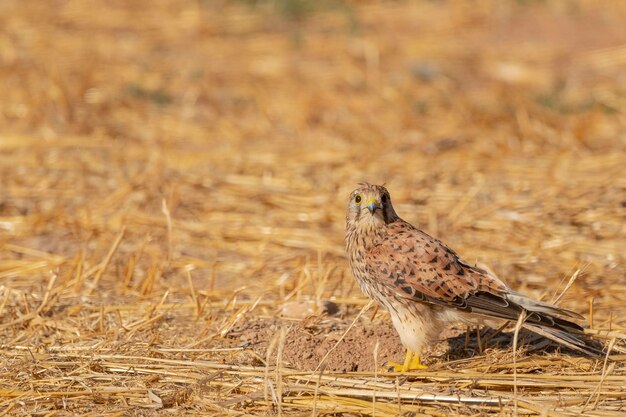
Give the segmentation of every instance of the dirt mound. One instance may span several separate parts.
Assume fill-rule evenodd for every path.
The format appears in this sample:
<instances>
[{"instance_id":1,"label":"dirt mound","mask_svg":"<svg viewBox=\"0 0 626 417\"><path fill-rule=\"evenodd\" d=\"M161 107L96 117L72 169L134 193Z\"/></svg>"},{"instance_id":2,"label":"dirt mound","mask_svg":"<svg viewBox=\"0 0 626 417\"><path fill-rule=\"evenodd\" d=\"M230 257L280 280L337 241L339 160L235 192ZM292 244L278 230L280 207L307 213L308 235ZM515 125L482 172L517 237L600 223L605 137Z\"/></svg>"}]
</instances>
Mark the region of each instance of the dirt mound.
<instances>
[{"instance_id":1,"label":"dirt mound","mask_svg":"<svg viewBox=\"0 0 626 417\"><path fill-rule=\"evenodd\" d=\"M326 360L325 369L331 371L374 371L376 364L380 367L387 361L403 361L405 351L391 323L383 322L366 322L358 323L341 339L347 328L345 323L331 321L310 326L304 321L299 323L277 319L257 319L246 322L228 336L248 343L251 349L262 358L266 358L268 350L271 346L270 360L274 361L279 347L281 330L285 332L284 341L282 345L282 361L295 369L308 370L316 369L326 354L331 351ZM374 358L375 346L378 345L376 362Z\"/></svg>"}]
</instances>

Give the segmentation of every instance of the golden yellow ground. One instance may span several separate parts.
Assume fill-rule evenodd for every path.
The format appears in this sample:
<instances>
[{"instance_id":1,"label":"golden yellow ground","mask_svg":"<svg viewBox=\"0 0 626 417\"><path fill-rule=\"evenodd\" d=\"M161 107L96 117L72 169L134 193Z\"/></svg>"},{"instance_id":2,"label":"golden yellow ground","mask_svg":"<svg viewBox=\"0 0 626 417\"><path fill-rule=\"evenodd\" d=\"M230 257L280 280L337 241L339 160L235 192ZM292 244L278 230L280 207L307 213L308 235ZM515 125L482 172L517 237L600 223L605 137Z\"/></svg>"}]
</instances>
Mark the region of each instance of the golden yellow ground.
<instances>
[{"instance_id":1,"label":"golden yellow ground","mask_svg":"<svg viewBox=\"0 0 626 417\"><path fill-rule=\"evenodd\" d=\"M425 415L623 415L626 398L626 264L626 2L534 1L307 2L292 0L246 2L192 1L5 1L0 4L0 414L33 415L246 415L396 414ZM410 378L378 372L379 365L399 348L384 313L357 315L367 301L353 282L342 250L345 198L359 181L387 183L400 216L451 244L462 256L491 268L516 290L553 301L575 277L560 303L589 317L590 332L617 354L612 362L577 357L527 337L515 356L509 339L478 352L473 338L468 348L446 340L426 358L430 369ZM332 301L339 312L318 317L323 303Z\"/></svg>"}]
</instances>

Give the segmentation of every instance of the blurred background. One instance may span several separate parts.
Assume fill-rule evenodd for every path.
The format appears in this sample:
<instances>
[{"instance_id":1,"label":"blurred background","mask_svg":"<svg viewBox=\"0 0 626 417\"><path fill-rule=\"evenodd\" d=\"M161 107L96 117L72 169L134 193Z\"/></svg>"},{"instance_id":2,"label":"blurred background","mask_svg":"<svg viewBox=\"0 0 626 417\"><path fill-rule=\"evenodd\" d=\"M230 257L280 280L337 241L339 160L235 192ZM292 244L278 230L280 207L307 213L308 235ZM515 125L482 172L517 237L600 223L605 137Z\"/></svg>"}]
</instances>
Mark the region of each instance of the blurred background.
<instances>
[{"instance_id":1,"label":"blurred background","mask_svg":"<svg viewBox=\"0 0 626 417\"><path fill-rule=\"evenodd\" d=\"M507 262L499 272L510 280L524 281L514 267L545 273L554 280L582 261L622 277L612 266L623 260L626 151L626 5L622 2L566 1L449 2L238 1L138 2L84 0L43 2L4 1L0 6L0 85L1 229L6 241L68 258L82 252L88 264L98 263L123 225L127 226L120 253L143 250L157 261L167 254L167 222L161 207L164 199L173 220L171 257L175 265L220 263L217 284L228 288L247 284L241 274L275 276L276 271L257 271L257 265L275 264L287 269L285 260L303 255L343 257L342 237L346 196L360 181L387 184L402 216L484 262ZM112 284L119 279L111 268L101 284ZM126 264L121 253L113 263Z\"/></svg>"},{"instance_id":2,"label":"blurred background","mask_svg":"<svg viewBox=\"0 0 626 417\"><path fill-rule=\"evenodd\" d=\"M550 300L576 270L583 270L562 304L585 314L593 298L596 325L625 326L626 246L626 1L345 1L323 0L174 1L62 0L35 2L5 0L0 3L0 315L12 331L0 337L4 345L80 344L87 338L105 341L121 322L133 322L134 306L179 303L162 343L190 340L230 329L237 308L233 300L263 300L250 315L275 315L284 301L335 299L341 305L362 305L364 298L354 284L343 253L344 214L348 195L358 182L386 183L400 216L447 242L466 259L488 266L517 290ZM49 318L66 322L66 328L21 320L43 303ZM195 313L205 321L199 327L186 321L190 306L217 305ZM121 318L104 306L125 305ZM154 333L132 332L132 337L149 340Z\"/></svg>"}]
</instances>

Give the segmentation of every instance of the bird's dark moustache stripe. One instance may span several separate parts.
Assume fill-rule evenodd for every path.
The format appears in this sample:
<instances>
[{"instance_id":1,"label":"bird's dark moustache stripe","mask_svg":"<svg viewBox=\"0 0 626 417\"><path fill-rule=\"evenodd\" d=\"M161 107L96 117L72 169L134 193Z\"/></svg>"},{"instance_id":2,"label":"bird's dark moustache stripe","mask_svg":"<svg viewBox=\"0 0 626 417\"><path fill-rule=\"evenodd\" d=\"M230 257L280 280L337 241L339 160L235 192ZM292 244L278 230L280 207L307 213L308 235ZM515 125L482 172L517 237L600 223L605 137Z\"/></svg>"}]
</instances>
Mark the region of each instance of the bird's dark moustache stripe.
<instances>
[{"instance_id":1,"label":"bird's dark moustache stripe","mask_svg":"<svg viewBox=\"0 0 626 417\"><path fill-rule=\"evenodd\" d=\"M388 224L392 223L398 219L391 217L390 215L390 203L388 198L387 201L383 206L382 209L384 222L388 225Z\"/></svg>"},{"instance_id":2,"label":"bird's dark moustache stripe","mask_svg":"<svg viewBox=\"0 0 626 417\"><path fill-rule=\"evenodd\" d=\"M382 211L384 222L385 224L389 224L389 218L388 211L386 205L383 205L382 207Z\"/></svg>"}]
</instances>

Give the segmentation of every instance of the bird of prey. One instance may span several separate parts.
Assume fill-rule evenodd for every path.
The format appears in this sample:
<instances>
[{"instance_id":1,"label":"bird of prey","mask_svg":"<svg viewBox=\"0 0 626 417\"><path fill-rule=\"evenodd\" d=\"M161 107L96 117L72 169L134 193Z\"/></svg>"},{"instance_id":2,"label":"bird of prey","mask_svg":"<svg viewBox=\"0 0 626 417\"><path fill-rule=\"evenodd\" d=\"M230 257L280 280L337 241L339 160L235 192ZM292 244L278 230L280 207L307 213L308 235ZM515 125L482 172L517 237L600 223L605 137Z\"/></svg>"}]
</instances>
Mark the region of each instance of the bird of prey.
<instances>
[{"instance_id":1,"label":"bird of prey","mask_svg":"<svg viewBox=\"0 0 626 417\"><path fill-rule=\"evenodd\" d=\"M583 319L580 315L548 303L531 299L511 289L494 274L465 262L445 244L401 219L394 210L389 193L384 186L361 184L350 196L346 218L345 244L352 272L363 292L387 309L407 353L404 363L393 368L398 372L425 368L420 359L423 347L436 339L444 325L451 322L460 322L470 325L487 325L494 328L507 321L517 321L521 314L525 315L524 327L573 349L589 354L597 353L583 338L583 328L568 319Z\"/></svg>"}]
</instances>

